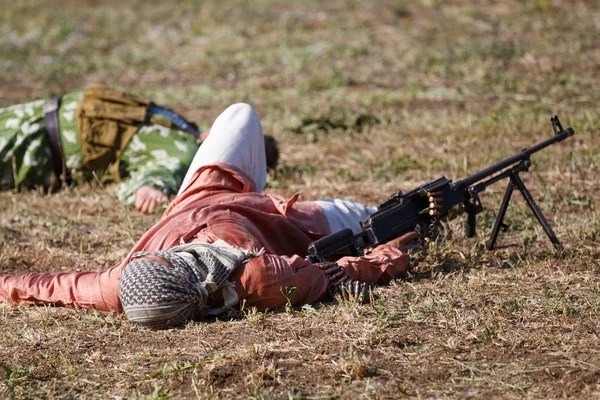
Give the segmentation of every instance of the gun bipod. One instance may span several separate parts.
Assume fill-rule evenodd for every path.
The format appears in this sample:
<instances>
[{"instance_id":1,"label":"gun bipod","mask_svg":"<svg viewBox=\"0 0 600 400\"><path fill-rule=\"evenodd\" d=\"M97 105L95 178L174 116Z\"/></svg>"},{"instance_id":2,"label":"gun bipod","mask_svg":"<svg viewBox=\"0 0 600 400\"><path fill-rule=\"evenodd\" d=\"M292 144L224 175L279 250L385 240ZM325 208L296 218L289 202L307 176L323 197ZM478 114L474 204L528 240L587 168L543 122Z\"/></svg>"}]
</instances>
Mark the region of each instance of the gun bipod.
<instances>
[{"instance_id":1,"label":"gun bipod","mask_svg":"<svg viewBox=\"0 0 600 400\"><path fill-rule=\"evenodd\" d=\"M494 247L500 228L507 229L507 225L503 221L513 190L518 189L521 193L524 199L549 238L556 250L561 256L564 252L562 245L556 236L546 219L519 175L519 172L529 167L530 162L527 158L527 160L520 161L526 164L518 169L519 165L508 171L509 181L497 216L491 233L490 238L486 244L486 248L491 251Z\"/></svg>"}]
</instances>

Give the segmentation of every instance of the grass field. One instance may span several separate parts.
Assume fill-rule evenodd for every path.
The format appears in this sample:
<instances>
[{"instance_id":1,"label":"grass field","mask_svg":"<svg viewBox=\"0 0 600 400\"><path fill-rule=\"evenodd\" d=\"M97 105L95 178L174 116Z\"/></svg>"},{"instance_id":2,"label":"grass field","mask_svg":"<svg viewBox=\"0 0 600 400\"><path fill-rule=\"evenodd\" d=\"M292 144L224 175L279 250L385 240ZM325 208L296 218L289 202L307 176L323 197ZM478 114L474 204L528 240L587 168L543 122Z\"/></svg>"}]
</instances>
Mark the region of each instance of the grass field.
<instances>
[{"instance_id":1,"label":"grass field","mask_svg":"<svg viewBox=\"0 0 600 400\"><path fill-rule=\"evenodd\" d=\"M208 126L227 105L241 100L253 104L267 132L279 139L282 155L278 169L270 175L267 191L290 195L301 190L303 200L337 196L377 204L394 191L405 190L440 176L458 180L553 134L548 119L555 113L577 132L575 136L534 156L532 170L522 176L568 252L564 258L555 257L549 242L517 193L507 215L509 231L500 235L498 251L484 250L506 184L497 184L481 195L486 211L479 217L477 237L465 238L460 217L449 222L452 238L430 249L407 279L376 289L373 305L331 302L263 313L252 309L235 310L217 320L188 325L184 330L141 332L121 315L71 309L0 304L0 399L70 398L454 398L600 398L600 160L600 5L594 1L445 1L240 1L20 1L4 3L0 12L0 107L79 89L89 82L102 82L151 97ZM88 185L49 196L38 192L0 192L0 275L42 271L101 270L118 262L160 215L143 216L118 204L111 187Z\"/></svg>"}]
</instances>

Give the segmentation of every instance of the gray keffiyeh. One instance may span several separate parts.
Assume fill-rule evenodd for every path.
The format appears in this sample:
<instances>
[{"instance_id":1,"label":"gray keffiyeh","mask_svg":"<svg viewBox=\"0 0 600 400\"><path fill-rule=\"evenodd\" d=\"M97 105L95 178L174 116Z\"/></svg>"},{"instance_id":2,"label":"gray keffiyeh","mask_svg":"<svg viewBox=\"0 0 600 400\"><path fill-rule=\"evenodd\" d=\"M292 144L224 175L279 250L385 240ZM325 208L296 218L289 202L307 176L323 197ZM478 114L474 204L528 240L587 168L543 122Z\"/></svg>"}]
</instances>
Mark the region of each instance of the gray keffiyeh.
<instances>
[{"instance_id":1,"label":"gray keffiyeh","mask_svg":"<svg viewBox=\"0 0 600 400\"><path fill-rule=\"evenodd\" d=\"M183 326L190 320L203 315L216 314L238 302L238 296L228 278L230 273L255 254L228 244L221 239L212 244L198 243L185 244L165 251L149 252L138 252L133 255L131 261L123 270L119 284L119 296L128 319L145 329L164 329ZM221 287L222 288L225 305L218 309L207 309L207 298ZM167 265L151 260L138 258L148 255L152 255L162 258Z\"/></svg>"}]
</instances>

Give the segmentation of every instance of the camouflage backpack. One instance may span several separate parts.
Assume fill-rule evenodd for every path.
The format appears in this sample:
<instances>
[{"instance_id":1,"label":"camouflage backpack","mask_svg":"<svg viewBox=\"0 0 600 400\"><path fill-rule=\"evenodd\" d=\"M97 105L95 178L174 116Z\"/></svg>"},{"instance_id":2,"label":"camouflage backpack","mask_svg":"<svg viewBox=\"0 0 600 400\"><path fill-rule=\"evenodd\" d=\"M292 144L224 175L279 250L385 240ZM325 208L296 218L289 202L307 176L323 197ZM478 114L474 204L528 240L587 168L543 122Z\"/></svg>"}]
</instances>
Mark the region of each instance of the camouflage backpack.
<instances>
[{"instance_id":1,"label":"camouflage backpack","mask_svg":"<svg viewBox=\"0 0 600 400\"><path fill-rule=\"evenodd\" d=\"M108 170L116 181L120 181L119 166L122 152L142 124L150 122L185 131L196 137L198 136L197 127L170 110L157 106L146 97L122 92L100 84L91 84L85 87L83 97L78 104L77 111L77 125L81 148L83 165L89 171L100 175ZM167 118L155 118L162 116Z\"/></svg>"}]
</instances>

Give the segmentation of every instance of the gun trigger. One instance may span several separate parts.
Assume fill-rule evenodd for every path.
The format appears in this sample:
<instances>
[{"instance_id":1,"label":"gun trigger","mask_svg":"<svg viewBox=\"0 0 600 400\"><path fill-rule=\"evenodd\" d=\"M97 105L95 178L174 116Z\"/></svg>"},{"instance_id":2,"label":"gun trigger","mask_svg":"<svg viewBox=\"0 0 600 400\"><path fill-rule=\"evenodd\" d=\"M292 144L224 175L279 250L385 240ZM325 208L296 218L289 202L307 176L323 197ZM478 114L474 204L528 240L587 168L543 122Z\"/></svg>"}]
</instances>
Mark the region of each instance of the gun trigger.
<instances>
[{"instance_id":1,"label":"gun trigger","mask_svg":"<svg viewBox=\"0 0 600 400\"><path fill-rule=\"evenodd\" d=\"M471 201L468 202L475 214L479 213L483 211L483 207L476 190L469 190L469 193L471 197Z\"/></svg>"}]
</instances>

